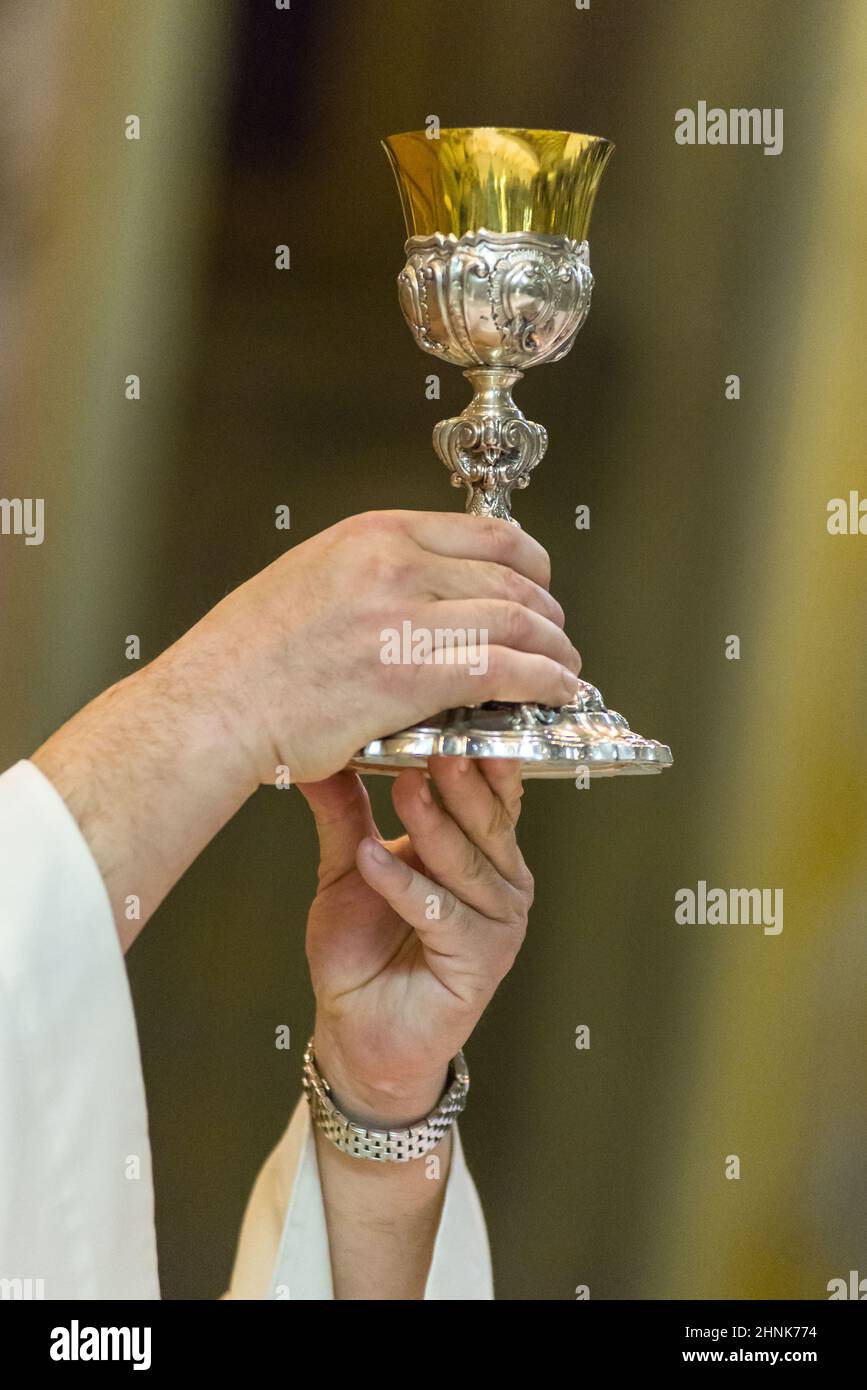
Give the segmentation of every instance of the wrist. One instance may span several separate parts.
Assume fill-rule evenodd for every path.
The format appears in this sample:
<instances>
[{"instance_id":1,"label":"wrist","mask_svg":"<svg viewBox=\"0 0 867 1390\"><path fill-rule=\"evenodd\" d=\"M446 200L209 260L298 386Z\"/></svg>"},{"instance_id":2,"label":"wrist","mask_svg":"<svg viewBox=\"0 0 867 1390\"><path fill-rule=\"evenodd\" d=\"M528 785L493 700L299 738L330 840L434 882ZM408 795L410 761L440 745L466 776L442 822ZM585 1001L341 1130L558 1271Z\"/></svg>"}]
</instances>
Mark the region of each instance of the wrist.
<instances>
[{"instance_id":1,"label":"wrist","mask_svg":"<svg viewBox=\"0 0 867 1390\"><path fill-rule=\"evenodd\" d=\"M234 691L224 677L225 657L218 649L213 650L206 634L200 632L207 620L203 620L140 672L138 678L148 683L152 702L174 717L178 726L176 742L189 748L190 763L209 770L207 785L229 802L241 804L260 786L262 762L267 762L254 740L257 725L252 699Z\"/></svg>"},{"instance_id":2,"label":"wrist","mask_svg":"<svg viewBox=\"0 0 867 1390\"><path fill-rule=\"evenodd\" d=\"M317 1021L313 1044L317 1067L320 1074L328 1084L333 1102L350 1120L367 1128L406 1128L425 1118L437 1106L446 1088L449 1063L435 1064L432 1068L391 1078L377 1069L360 1068L349 1063L332 1034Z\"/></svg>"}]
</instances>

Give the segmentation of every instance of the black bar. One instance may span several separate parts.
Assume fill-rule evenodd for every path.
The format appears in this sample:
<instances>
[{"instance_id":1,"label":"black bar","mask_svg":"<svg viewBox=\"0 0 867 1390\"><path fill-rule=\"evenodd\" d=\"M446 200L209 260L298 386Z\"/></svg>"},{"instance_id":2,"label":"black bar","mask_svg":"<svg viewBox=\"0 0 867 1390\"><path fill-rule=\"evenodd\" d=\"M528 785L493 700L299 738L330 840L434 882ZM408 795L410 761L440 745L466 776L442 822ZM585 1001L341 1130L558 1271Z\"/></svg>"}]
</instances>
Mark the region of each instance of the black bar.
<instances>
[{"instance_id":1,"label":"black bar","mask_svg":"<svg viewBox=\"0 0 867 1390\"><path fill-rule=\"evenodd\" d=\"M526 1315L493 1303L451 1308L455 1322L430 1310L366 1303L363 1322L357 1320L356 1305L315 1305L278 1301L267 1303L0 1302L0 1326L7 1358L13 1354L23 1372L35 1369L66 1375L83 1372L92 1377L102 1369L140 1375L190 1370L250 1376L264 1372L315 1377L311 1360L321 1368L337 1364L365 1379L399 1365L426 1378L432 1350L436 1347L437 1379L450 1374L448 1348L453 1346L456 1370L469 1344L491 1361L535 1345L538 1372L553 1371L550 1355L560 1349L577 1376L591 1369L667 1371L677 1368L796 1365L828 1373L862 1364L866 1324L862 1312L837 1301L582 1302L527 1306ZM340 1329L340 1342L319 1342L323 1333ZM54 1359L51 1348L74 1359ZM105 1359L86 1359L96 1349Z\"/></svg>"}]
</instances>

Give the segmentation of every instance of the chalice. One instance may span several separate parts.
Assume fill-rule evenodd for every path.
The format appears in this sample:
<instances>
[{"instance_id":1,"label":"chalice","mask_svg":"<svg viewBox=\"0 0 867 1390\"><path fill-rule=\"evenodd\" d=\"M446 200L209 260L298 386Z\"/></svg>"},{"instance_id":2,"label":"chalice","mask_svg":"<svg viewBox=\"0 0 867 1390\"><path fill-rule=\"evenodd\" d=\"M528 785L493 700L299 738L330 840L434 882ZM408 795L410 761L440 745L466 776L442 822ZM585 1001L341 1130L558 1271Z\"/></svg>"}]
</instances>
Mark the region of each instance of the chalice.
<instances>
[{"instance_id":1,"label":"chalice","mask_svg":"<svg viewBox=\"0 0 867 1390\"><path fill-rule=\"evenodd\" d=\"M525 487L548 447L545 427L527 419L512 399L512 389L528 367L559 360L569 352L589 310L593 283L586 237L598 184L614 146L600 137L569 132L485 127L403 133L382 142L398 183L408 235L405 266L398 276L399 303L420 349L463 369L475 395L461 414L435 425L432 444L455 486L466 490L466 511L516 524L511 515L511 493ZM525 703L491 702L443 711L411 728L385 735L364 746L350 764L362 772L394 774L406 767L424 765L432 755L519 759L524 777L590 777L659 772L673 762L668 746L634 733L622 715L607 708L598 689L576 678L575 700L561 708Z\"/></svg>"}]
</instances>

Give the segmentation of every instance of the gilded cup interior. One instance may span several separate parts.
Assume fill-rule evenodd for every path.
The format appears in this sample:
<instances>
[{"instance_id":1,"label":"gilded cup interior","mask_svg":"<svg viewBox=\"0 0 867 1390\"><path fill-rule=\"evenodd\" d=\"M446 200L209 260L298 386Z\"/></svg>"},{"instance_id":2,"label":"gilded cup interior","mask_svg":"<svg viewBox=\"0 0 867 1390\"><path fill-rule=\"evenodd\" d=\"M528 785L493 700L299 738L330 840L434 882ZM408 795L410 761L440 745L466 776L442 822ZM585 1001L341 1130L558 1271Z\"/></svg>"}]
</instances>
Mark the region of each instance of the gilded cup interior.
<instances>
[{"instance_id":1,"label":"gilded cup interior","mask_svg":"<svg viewBox=\"0 0 867 1390\"><path fill-rule=\"evenodd\" d=\"M408 236L427 235L437 232L458 236L483 229L500 232L527 231L585 239L599 182L615 146L602 137L574 132L489 127L442 129L434 139L424 130L389 136L382 142L398 183Z\"/></svg>"}]
</instances>

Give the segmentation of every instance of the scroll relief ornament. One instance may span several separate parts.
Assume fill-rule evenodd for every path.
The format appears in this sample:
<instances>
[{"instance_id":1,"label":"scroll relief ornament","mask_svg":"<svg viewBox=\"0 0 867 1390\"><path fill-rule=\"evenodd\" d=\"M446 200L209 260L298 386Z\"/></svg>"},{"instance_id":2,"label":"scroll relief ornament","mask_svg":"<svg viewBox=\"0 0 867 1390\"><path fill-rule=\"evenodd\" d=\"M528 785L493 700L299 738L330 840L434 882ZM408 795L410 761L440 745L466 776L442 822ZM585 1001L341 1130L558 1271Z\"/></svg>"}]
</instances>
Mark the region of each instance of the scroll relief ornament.
<instances>
[{"instance_id":1,"label":"scroll relief ornament","mask_svg":"<svg viewBox=\"0 0 867 1390\"><path fill-rule=\"evenodd\" d=\"M593 283L587 242L533 233L495 233L482 230L459 237L439 235L411 238L406 245L408 260L398 279L400 306L418 344L425 351L463 368L476 393L470 405L458 416L438 422L432 434L435 451L451 473L453 485L466 488L468 512L511 520L510 499L513 488L523 489L548 446L545 427L526 419L510 393L526 367L559 359L567 354L589 310Z\"/></svg>"}]
</instances>

